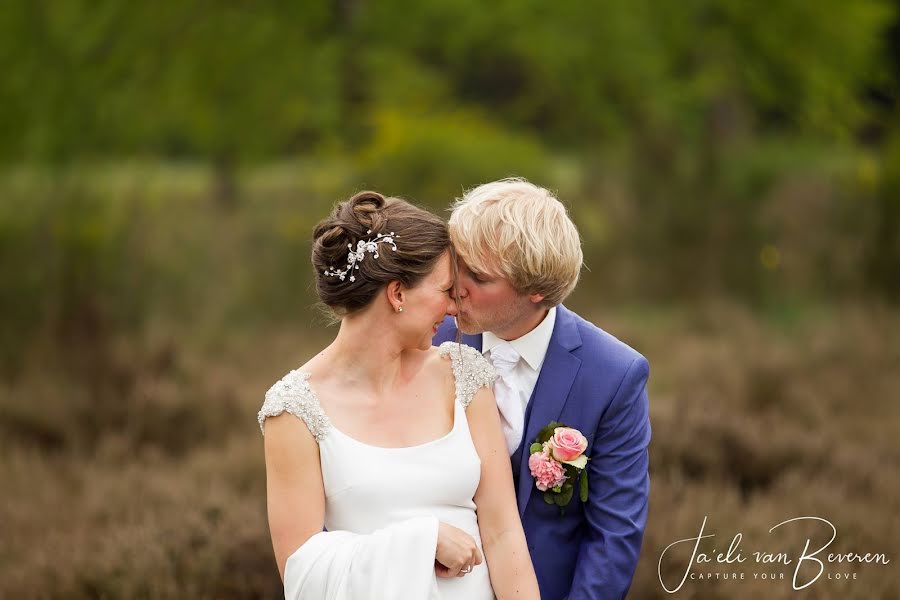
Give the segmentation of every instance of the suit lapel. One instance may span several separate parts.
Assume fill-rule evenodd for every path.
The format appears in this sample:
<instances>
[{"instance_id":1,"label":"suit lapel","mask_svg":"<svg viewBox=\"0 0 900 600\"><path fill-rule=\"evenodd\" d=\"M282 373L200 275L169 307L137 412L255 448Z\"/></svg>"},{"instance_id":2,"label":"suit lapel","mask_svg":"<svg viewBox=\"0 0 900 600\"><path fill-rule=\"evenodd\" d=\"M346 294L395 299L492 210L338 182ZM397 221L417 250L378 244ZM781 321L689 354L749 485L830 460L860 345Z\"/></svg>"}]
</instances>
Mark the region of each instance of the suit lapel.
<instances>
[{"instance_id":1,"label":"suit lapel","mask_svg":"<svg viewBox=\"0 0 900 600\"><path fill-rule=\"evenodd\" d=\"M571 353L582 344L572 313L560 305L557 309L557 318L545 358L529 404L526 416L526 425L519 458L519 476L517 496L520 516L523 516L531 493L535 485L528 466L529 447L539 432L551 422L558 419L568 398L569 393L582 361Z\"/></svg>"}]
</instances>

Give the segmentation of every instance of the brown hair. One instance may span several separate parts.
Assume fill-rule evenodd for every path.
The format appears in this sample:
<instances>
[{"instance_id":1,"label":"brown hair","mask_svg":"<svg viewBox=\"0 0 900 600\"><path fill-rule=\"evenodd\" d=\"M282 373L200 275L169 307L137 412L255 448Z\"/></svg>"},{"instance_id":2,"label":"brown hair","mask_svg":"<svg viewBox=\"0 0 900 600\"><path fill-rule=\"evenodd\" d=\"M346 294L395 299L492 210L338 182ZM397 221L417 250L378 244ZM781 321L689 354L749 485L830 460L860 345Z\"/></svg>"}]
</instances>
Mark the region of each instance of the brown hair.
<instances>
[{"instance_id":1,"label":"brown hair","mask_svg":"<svg viewBox=\"0 0 900 600\"><path fill-rule=\"evenodd\" d=\"M363 191L336 205L331 214L316 226L313 233L312 262L315 269L316 291L321 301L339 316L344 316L366 307L381 289L391 281L397 280L407 287L413 287L432 271L439 257L447 250L452 250L447 225L435 215L400 198L386 197L374 191ZM385 234L395 233L396 252L386 243L380 244L378 259L369 253L353 272L356 280L344 279L324 274L329 269L343 270L346 266L349 250L348 245L355 249L358 241L372 239L378 234Z\"/></svg>"}]
</instances>

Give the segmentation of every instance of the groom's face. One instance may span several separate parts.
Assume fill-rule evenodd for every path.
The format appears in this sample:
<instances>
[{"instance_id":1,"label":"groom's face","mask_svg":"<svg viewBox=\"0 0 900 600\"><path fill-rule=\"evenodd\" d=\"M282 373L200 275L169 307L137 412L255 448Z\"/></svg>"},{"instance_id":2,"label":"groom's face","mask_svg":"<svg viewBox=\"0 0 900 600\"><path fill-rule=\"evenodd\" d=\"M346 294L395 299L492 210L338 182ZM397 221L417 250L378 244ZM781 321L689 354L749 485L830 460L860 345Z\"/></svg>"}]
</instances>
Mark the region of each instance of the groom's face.
<instances>
[{"instance_id":1,"label":"groom's face","mask_svg":"<svg viewBox=\"0 0 900 600\"><path fill-rule=\"evenodd\" d=\"M502 338L509 332L517 330L523 320L535 310L533 304L527 295L520 294L504 277L490 273L483 273L469 266L460 258L458 262L458 275L455 293L459 303L459 311L456 317L458 329L466 334L475 334L490 331Z\"/></svg>"}]
</instances>

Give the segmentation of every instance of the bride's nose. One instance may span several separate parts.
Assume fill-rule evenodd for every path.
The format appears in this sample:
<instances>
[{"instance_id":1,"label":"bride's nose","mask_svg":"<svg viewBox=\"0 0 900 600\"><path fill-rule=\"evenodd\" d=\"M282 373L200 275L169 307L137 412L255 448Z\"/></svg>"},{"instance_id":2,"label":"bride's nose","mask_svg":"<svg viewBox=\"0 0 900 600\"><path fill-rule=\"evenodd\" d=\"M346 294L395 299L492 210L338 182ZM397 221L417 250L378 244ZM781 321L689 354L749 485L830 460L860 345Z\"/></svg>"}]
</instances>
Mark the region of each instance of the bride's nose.
<instances>
[{"instance_id":1,"label":"bride's nose","mask_svg":"<svg viewBox=\"0 0 900 600\"><path fill-rule=\"evenodd\" d=\"M458 308L456 299L450 298L447 305L446 314L455 317L458 313Z\"/></svg>"}]
</instances>

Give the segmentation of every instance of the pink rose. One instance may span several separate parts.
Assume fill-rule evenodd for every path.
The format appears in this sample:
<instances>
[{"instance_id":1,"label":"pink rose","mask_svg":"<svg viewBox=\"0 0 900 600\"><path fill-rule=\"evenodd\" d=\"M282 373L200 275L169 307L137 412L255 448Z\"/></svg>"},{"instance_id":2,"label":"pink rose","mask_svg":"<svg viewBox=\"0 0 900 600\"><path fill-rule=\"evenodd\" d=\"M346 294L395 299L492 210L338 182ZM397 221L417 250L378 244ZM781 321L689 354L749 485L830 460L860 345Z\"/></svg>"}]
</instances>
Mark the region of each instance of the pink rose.
<instances>
[{"instance_id":1,"label":"pink rose","mask_svg":"<svg viewBox=\"0 0 900 600\"><path fill-rule=\"evenodd\" d=\"M566 479L565 471L562 465L543 452L537 452L530 455L528 463L532 475L536 480L536 485L539 490L544 491L563 484Z\"/></svg>"},{"instance_id":2,"label":"pink rose","mask_svg":"<svg viewBox=\"0 0 900 600\"><path fill-rule=\"evenodd\" d=\"M574 461L587 449L587 439L577 430L572 428L562 427L556 427L553 437L549 440L549 444L553 457L559 461L564 462Z\"/></svg>"}]
</instances>

